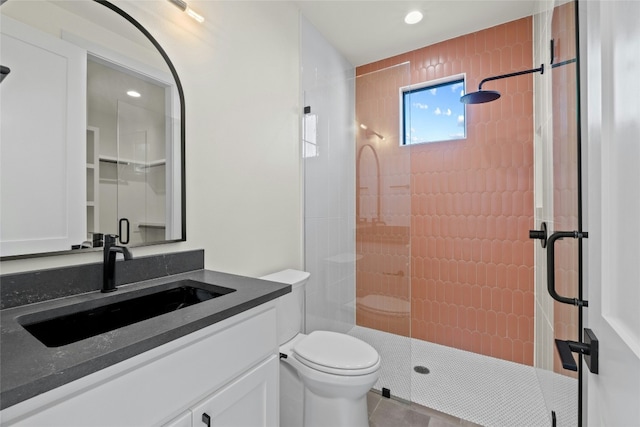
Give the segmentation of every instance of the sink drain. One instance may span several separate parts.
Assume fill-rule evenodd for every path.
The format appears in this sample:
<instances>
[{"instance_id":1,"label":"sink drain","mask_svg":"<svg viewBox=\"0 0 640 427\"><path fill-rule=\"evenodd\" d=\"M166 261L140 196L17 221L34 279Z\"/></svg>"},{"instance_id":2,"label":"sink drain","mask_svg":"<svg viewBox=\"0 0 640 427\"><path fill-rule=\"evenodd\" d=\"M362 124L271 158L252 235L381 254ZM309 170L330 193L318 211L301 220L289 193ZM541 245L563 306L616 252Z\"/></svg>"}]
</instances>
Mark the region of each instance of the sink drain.
<instances>
[{"instance_id":1,"label":"sink drain","mask_svg":"<svg viewBox=\"0 0 640 427\"><path fill-rule=\"evenodd\" d=\"M430 371L427 367L423 366L415 366L414 369L414 371L420 374L429 374L430 372Z\"/></svg>"}]
</instances>

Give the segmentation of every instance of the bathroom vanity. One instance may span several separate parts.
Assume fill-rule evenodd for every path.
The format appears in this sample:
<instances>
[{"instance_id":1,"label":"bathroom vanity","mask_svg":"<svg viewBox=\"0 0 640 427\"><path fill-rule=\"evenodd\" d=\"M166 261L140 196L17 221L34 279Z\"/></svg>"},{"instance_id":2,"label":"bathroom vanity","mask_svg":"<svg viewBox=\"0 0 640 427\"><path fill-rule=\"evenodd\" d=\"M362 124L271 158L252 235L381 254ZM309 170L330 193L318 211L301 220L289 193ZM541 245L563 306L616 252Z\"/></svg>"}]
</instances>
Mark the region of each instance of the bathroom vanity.
<instances>
[{"instance_id":1,"label":"bathroom vanity","mask_svg":"<svg viewBox=\"0 0 640 427\"><path fill-rule=\"evenodd\" d=\"M275 299L289 292L291 286L205 270L189 272L126 285L107 295L94 292L1 310L1 403L0 422L2 426L131 426L154 425L174 426L239 425L278 425L278 349L276 331ZM79 308L106 304L104 299L121 300L137 293L148 293L174 282L184 280L225 287L235 291L190 306L58 347L47 346L25 329L22 324L50 313L70 313Z\"/></svg>"}]
</instances>

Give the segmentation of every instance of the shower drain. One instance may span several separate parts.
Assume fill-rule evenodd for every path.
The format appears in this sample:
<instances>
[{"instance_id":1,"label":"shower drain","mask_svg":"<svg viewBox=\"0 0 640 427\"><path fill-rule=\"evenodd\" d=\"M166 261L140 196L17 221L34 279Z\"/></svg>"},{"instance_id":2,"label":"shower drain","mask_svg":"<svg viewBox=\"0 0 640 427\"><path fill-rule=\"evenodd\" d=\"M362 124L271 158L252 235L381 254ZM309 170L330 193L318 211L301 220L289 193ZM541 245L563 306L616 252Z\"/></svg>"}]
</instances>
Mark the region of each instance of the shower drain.
<instances>
[{"instance_id":1,"label":"shower drain","mask_svg":"<svg viewBox=\"0 0 640 427\"><path fill-rule=\"evenodd\" d=\"M414 371L420 374L429 374L430 372L430 371L427 367L423 366L415 366L414 369Z\"/></svg>"}]
</instances>

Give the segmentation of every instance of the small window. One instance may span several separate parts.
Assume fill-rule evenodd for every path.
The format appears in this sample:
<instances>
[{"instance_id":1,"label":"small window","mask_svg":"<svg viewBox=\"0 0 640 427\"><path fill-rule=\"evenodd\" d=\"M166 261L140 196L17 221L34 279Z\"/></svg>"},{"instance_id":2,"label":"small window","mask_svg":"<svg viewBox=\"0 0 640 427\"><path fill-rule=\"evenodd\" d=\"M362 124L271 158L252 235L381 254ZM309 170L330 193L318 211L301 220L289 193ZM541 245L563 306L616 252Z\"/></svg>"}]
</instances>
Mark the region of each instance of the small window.
<instances>
[{"instance_id":1,"label":"small window","mask_svg":"<svg viewBox=\"0 0 640 427\"><path fill-rule=\"evenodd\" d=\"M460 102L460 98L465 92L464 74L448 78L401 88L401 132L403 136L401 140L401 145L409 145L461 139L466 139L466 128L465 105Z\"/></svg>"}]
</instances>

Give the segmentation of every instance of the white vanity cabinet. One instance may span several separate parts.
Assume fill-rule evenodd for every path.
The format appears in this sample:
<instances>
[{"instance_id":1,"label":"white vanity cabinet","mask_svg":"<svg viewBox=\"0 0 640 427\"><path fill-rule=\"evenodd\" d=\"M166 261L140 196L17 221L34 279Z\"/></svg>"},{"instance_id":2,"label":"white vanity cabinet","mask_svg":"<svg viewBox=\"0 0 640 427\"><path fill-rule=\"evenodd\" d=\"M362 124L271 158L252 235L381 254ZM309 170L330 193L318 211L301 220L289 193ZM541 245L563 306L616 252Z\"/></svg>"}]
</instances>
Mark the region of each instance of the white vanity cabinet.
<instances>
[{"instance_id":1,"label":"white vanity cabinet","mask_svg":"<svg viewBox=\"0 0 640 427\"><path fill-rule=\"evenodd\" d=\"M204 413L211 418L211 425L238 426L278 426L278 367L275 304L271 301L168 343L3 410L0 414L2 426L145 426L198 427L207 425L201 421Z\"/></svg>"}]
</instances>

